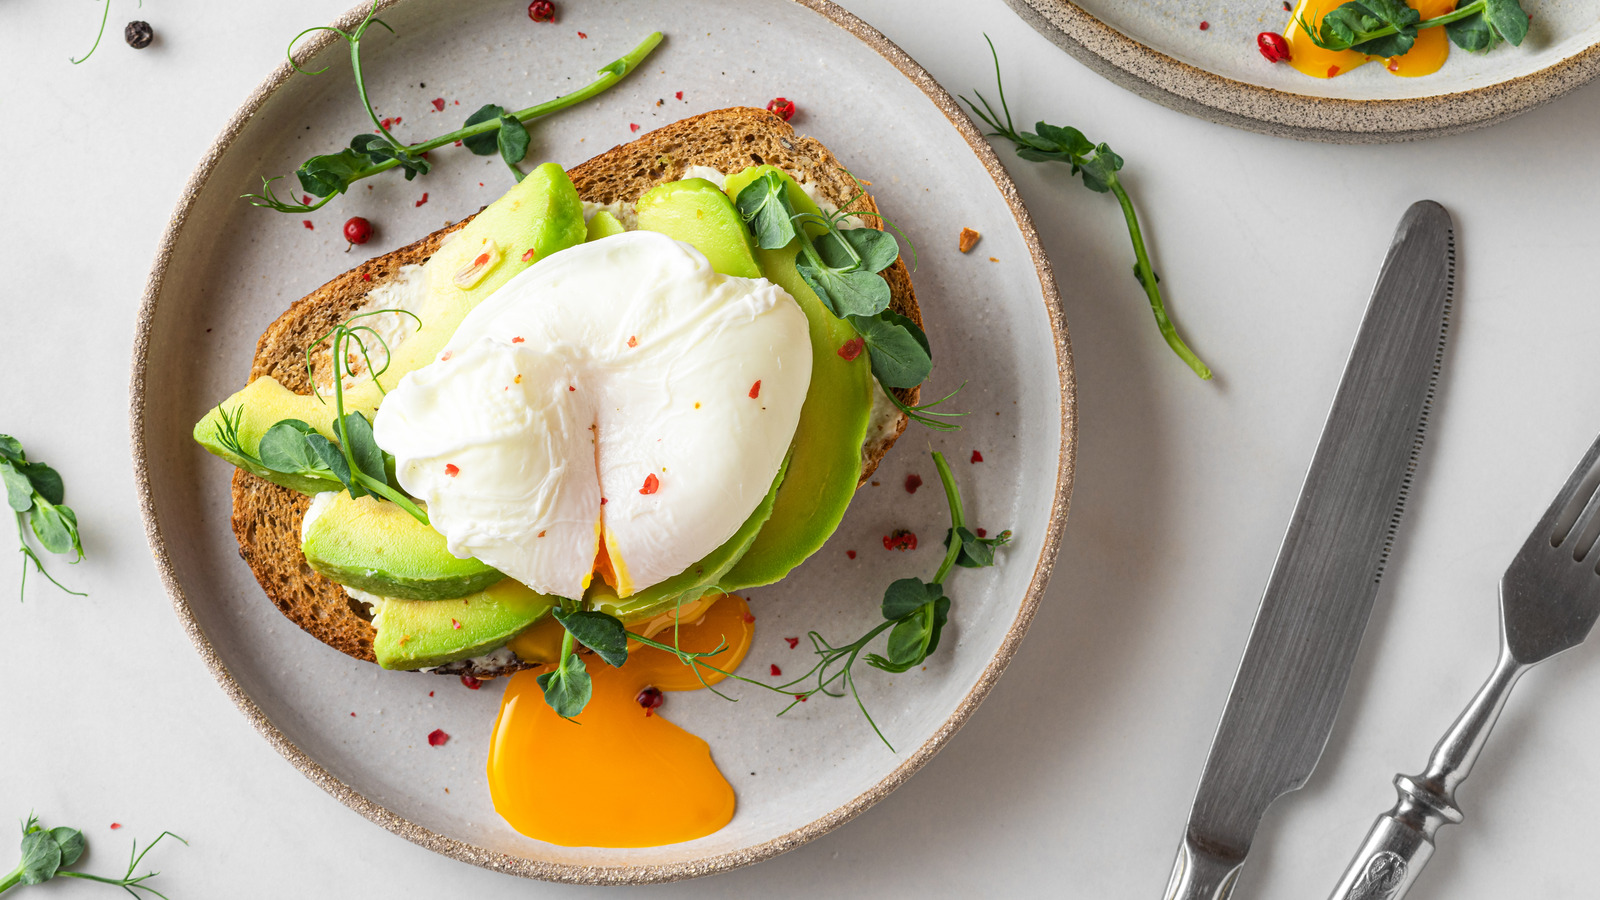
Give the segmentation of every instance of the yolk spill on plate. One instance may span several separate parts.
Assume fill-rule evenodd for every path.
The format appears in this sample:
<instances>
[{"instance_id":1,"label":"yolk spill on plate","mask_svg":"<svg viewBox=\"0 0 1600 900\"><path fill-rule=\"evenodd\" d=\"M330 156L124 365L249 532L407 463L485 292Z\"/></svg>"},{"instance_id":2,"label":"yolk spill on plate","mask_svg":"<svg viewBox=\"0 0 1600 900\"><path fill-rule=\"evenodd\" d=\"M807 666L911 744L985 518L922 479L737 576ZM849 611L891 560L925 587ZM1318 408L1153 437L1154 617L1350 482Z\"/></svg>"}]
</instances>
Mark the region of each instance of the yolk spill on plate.
<instances>
[{"instance_id":1,"label":"yolk spill on plate","mask_svg":"<svg viewBox=\"0 0 1600 900\"><path fill-rule=\"evenodd\" d=\"M623 667L614 669L592 654L584 660L593 683L593 697L574 723L561 720L545 702L534 671L520 672L508 679L486 766L494 808L520 833L556 845L616 848L652 847L695 839L716 832L731 820L735 806L734 791L713 762L708 743L662 717L660 709L648 714L635 698L648 685L667 692L702 688L694 672L665 651L634 644ZM690 652L711 651L725 639L728 649L707 662L733 672L750 648L754 622L742 597L730 596L714 604L697 623L679 628L678 646ZM673 644L673 630L670 626L655 636L662 643ZM721 674L701 669L708 684L722 680Z\"/></svg>"},{"instance_id":2,"label":"yolk spill on plate","mask_svg":"<svg viewBox=\"0 0 1600 900\"><path fill-rule=\"evenodd\" d=\"M1290 49L1290 64L1304 74L1320 78L1332 78L1379 58L1366 55L1353 50L1331 51L1318 47L1298 24L1301 19L1319 25L1323 15L1342 4L1343 0L1300 0L1284 33ZM1443 26L1419 30L1414 46L1406 54L1386 60L1383 65L1389 72L1402 77L1416 77L1430 74L1439 70L1448 56L1449 42ZM1457 5L1456 0L1407 0L1408 5L1418 10L1423 19L1433 18L1452 11Z\"/></svg>"}]
</instances>

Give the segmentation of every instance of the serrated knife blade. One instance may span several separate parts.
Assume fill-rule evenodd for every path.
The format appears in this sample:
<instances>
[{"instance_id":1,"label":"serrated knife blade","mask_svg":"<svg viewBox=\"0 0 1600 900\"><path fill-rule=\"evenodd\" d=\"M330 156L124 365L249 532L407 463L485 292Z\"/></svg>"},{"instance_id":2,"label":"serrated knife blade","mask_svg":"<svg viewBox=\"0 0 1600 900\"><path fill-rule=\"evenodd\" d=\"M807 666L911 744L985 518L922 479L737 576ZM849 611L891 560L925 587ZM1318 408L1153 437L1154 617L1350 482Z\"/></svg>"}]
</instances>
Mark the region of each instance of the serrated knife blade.
<instances>
[{"instance_id":1,"label":"serrated knife blade","mask_svg":"<svg viewBox=\"0 0 1600 900\"><path fill-rule=\"evenodd\" d=\"M1446 344L1454 278L1454 228L1449 213L1436 202L1422 201L1411 206L1401 220L1380 273L1258 612L1202 775L1167 892L1167 900L1222 900L1231 894L1265 809L1278 797L1303 785L1316 765L1333 726L1415 473Z\"/></svg>"}]
</instances>

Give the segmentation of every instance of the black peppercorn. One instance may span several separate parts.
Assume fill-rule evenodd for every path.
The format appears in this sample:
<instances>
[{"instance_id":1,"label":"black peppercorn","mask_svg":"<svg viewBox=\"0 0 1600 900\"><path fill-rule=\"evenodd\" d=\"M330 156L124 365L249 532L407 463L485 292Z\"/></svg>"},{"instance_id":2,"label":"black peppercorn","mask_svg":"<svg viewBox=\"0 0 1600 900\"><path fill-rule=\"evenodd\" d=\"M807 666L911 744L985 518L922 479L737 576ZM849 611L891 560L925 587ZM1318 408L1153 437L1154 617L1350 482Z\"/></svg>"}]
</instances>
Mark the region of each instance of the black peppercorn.
<instances>
[{"instance_id":1,"label":"black peppercorn","mask_svg":"<svg viewBox=\"0 0 1600 900\"><path fill-rule=\"evenodd\" d=\"M126 26L124 34L126 42L129 46L135 49L144 49L152 43L154 35L153 30L148 22L136 20L131 22Z\"/></svg>"}]
</instances>

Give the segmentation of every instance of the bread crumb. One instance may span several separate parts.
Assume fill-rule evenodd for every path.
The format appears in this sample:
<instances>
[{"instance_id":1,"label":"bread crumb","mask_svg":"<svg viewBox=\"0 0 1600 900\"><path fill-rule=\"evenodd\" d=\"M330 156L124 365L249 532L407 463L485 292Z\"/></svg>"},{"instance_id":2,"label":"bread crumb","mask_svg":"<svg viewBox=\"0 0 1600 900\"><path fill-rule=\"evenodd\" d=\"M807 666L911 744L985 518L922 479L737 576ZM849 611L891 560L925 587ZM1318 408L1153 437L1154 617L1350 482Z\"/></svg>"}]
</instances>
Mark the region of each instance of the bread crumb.
<instances>
[{"instance_id":1,"label":"bread crumb","mask_svg":"<svg viewBox=\"0 0 1600 900\"><path fill-rule=\"evenodd\" d=\"M973 229L964 227L961 231L959 237L959 251L964 254L970 252L977 244L981 238L981 234Z\"/></svg>"}]
</instances>

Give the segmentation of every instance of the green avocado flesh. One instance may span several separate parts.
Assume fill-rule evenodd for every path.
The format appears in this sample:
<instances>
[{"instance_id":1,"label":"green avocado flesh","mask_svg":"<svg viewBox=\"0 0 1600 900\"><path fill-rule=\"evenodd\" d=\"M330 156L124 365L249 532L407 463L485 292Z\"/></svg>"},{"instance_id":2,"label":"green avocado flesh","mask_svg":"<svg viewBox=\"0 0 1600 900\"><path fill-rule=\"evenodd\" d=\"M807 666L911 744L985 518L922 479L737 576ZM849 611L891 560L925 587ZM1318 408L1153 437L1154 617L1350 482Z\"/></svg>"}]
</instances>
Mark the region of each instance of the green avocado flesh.
<instances>
[{"instance_id":1,"label":"green avocado flesh","mask_svg":"<svg viewBox=\"0 0 1600 900\"><path fill-rule=\"evenodd\" d=\"M353 500L348 492L340 492L323 508L305 532L302 550L312 569L338 583L390 598L424 601L453 599L482 591L506 576L476 559L460 559L449 552L444 536L392 503L379 501L369 495Z\"/></svg>"},{"instance_id":2,"label":"green avocado flesh","mask_svg":"<svg viewBox=\"0 0 1600 900\"><path fill-rule=\"evenodd\" d=\"M763 272L755 257L755 247L748 228L727 195L709 180L694 178L659 185L644 194L635 206L640 230L658 232L689 244L706 256L714 271L727 275L753 279L763 277Z\"/></svg>"},{"instance_id":3,"label":"green avocado flesh","mask_svg":"<svg viewBox=\"0 0 1600 900\"><path fill-rule=\"evenodd\" d=\"M834 316L795 271L798 239L784 249L756 251L764 276L794 296L808 319L813 355L811 382L802 409L785 478L779 488L770 518L745 553L716 587L727 592L774 583L819 549L836 530L855 492L860 477L863 445L869 423L872 405L870 360L864 351L853 360L845 360L837 351L858 336L849 323ZM797 212L820 214L820 210L790 177L771 166L755 166L727 178L726 195L735 199L742 188L771 170L779 172L786 180L790 200Z\"/></svg>"},{"instance_id":4,"label":"green avocado flesh","mask_svg":"<svg viewBox=\"0 0 1600 900\"><path fill-rule=\"evenodd\" d=\"M587 227L587 241L592 241L626 232L625 227L609 211L599 210L589 221Z\"/></svg>"},{"instance_id":5,"label":"green avocado flesh","mask_svg":"<svg viewBox=\"0 0 1600 900\"><path fill-rule=\"evenodd\" d=\"M452 336L467 313L492 292L538 260L583 242L587 236L580 199L564 171L554 163L540 165L504 196L486 208L435 253L423 267L428 295L418 315L423 325L396 347L386 370L376 380L366 379L344 393L345 412L362 412L370 421L384 395L406 374L431 362ZM194 439L209 451L272 482L308 494L326 487L325 483L248 466L244 460L224 449L219 438L220 410L242 411L238 428L240 444L248 453L255 454L262 434L285 417L309 422L331 440L335 437L330 426L335 417L333 397L294 394L269 375L256 380L209 412L194 428ZM456 283L457 276L485 252L491 257L487 272L464 288Z\"/></svg>"},{"instance_id":6,"label":"green avocado flesh","mask_svg":"<svg viewBox=\"0 0 1600 900\"><path fill-rule=\"evenodd\" d=\"M559 602L557 598L537 592L507 577L483 591L452 600L423 601L385 598L378 602L375 623L374 653L379 664L385 669L415 669L442 665L495 651L522 631L545 617Z\"/></svg>"}]
</instances>

